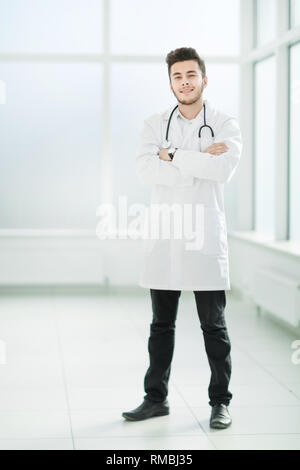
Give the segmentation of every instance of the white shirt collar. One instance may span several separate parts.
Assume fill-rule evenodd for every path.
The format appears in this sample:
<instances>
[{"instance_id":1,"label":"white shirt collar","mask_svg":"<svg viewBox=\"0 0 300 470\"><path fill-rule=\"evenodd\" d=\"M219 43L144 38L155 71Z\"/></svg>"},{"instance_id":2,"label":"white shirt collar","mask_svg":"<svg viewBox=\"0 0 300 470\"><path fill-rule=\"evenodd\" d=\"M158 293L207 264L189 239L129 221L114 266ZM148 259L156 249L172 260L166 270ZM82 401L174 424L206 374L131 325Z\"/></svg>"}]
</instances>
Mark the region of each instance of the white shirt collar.
<instances>
[{"instance_id":1,"label":"white shirt collar","mask_svg":"<svg viewBox=\"0 0 300 470\"><path fill-rule=\"evenodd\" d=\"M174 109L175 105L173 106L162 113L162 116L164 120L168 120L173 109ZM208 100L204 99L203 102L205 103L206 107L206 117L208 116L210 108L210 104L209 104ZM179 109L178 106L174 112L173 116L176 115L176 117L181 116L183 117L180 112L179 114ZM202 117L204 113L204 109L202 106L202 109L195 119L199 118L200 116ZM189 121L191 122L195 121L193 120ZM182 118L185 119L187 118Z\"/></svg>"},{"instance_id":2,"label":"white shirt collar","mask_svg":"<svg viewBox=\"0 0 300 470\"><path fill-rule=\"evenodd\" d=\"M176 113L177 117L178 118L184 121L188 124L191 124L202 118L204 111L203 106L201 110L194 119L189 119L183 116L179 109L180 108L177 108L174 114Z\"/></svg>"}]
</instances>

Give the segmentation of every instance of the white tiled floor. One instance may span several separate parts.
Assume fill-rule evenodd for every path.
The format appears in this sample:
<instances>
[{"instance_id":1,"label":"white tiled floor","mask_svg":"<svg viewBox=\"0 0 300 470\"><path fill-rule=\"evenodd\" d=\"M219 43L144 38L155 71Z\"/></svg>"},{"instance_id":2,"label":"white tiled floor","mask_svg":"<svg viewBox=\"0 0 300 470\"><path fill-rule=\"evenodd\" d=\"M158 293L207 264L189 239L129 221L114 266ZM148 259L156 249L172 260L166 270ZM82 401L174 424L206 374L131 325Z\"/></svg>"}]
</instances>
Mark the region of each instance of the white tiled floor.
<instances>
[{"instance_id":1,"label":"white tiled floor","mask_svg":"<svg viewBox=\"0 0 300 470\"><path fill-rule=\"evenodd\" d=\"M300 366L292 363L292 341L300 338L285 330L265 315L257 316L256 311L227 293L226 321L232 345L232 375L229 389L234 394L229 408L232 418L232 425L224 430L209 429L210 406L207 391L210 373L194 299L193 292L182 292L177 321L175 351L172 366L169 391L170 415L139 422L128 422L121 417L122 411L133 409L141 403L144 395L143 380L148 364L147 344L152 316L149 291L145 289L138 295L104 295L0 296L0 340L6 344L6 363L0 364L0 449L159 449L163 450L186 449L300 449Z\"/></svg>"}]
</instances>

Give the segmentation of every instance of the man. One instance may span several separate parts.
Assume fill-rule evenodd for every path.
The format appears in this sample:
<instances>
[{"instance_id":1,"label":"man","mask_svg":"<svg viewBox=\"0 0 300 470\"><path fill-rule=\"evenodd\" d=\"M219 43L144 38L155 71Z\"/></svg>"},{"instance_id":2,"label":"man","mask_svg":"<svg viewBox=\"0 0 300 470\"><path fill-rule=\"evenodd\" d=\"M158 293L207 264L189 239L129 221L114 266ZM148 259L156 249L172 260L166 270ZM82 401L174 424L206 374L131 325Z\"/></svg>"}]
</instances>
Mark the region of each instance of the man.
<instances>
[{"instance_id":1,"label":"man","mask_svg":"<svg viewBox=\"0 0 300 470\"><path fill-rule=\"evenodd\" d=\"M127 420L138 420L169 414L169 405L167 399L169 379L174 348L175 327L179 298L182 290L193 291L211 372L211 378L208 389L211 409L210 426L216 428L225 428L232 423L228 408L232 395L228 388L231 375L231 345L224 316L226 301L225 290L230 290L226 223L224 205L224 186L232 177L238 165L242 149L241 133L236 119L216 110L202 95L208 81L204 62L193 48L183 47L170 52L166 57L170 87L177 100L178 107L173 107L160 114L153 115L145 120L136 161L137 174L142 183L152 185L152 204L200 207L202 211L196 218L197 226L196 235L200 235L200 243L188 248L186 240L165 237L148 241L143 272L139 285L150 289L153 313L148 346L150 364L144 379L145 394L143 403L135 409L122 414Z\"/></svg>"}]
</instances>

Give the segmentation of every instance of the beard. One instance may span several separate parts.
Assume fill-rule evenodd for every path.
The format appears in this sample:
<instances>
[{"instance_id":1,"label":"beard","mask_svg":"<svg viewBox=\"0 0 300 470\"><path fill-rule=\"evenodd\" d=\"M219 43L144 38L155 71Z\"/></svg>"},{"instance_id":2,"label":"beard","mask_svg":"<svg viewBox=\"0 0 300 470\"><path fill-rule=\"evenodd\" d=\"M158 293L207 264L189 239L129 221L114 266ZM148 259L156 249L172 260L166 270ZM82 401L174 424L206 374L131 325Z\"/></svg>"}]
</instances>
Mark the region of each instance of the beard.
<instances>
[{"instance_id":1,"label":"beard","mask_svg":"<svg viewBox=\"0 0 300 470\"><path fill-rule=\"evenodd\" d=\"M198 92L195 97L189 98L183 98L183 100L180 94L179 98L173 90L172 90L174 95L179 103L185 105L191 105L200 100L202 96L204 88L204 84L202 83L200 90Z\"/></svg>"}]
</instances>

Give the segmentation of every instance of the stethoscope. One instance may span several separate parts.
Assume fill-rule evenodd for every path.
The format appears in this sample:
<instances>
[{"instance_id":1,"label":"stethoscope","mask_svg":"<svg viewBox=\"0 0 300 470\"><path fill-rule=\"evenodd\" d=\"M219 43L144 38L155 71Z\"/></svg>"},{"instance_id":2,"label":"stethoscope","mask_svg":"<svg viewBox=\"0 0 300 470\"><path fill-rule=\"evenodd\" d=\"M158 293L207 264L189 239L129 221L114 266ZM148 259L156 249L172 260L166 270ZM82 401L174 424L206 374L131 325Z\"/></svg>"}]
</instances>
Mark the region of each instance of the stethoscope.
<instances>
[{"instance_id":1,"label":"stethoscope","mask_svg":"<svg viewBox=\"0 0 300 470\"><path fill-rule=\"evenodd\" d=\"M178 105L176 105L174 109L173 109L169 118L166 132L166 136L165 140L163 144L163 148L169 148L171 145L171 143L168 139L169 128L173 113L177 109ZM214 137L214 133L212 127L206 124L206 108L205 103L203 103L204 113L204 125L201 126L198 134L199 138L201 138L201 134L202 130L204 127L208 127L210 129L212 137Z\"/></svg>"}]
</instances>

